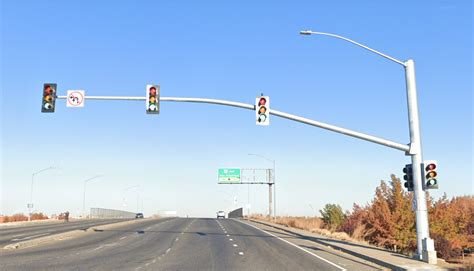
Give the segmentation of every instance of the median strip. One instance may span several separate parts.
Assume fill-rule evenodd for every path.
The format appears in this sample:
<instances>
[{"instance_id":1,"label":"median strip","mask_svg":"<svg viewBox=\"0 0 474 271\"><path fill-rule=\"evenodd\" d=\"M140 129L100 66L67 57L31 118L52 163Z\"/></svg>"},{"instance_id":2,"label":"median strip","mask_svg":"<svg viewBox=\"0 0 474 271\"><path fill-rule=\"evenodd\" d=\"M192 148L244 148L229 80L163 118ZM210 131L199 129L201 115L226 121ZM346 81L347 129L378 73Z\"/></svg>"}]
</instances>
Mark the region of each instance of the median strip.
<instances>
[{"instance_id":1,"label":"median strip","mask_svg":"<svg viewBox=\"0 0 474 271\"><path fill-rule=\"evenodd\" d=\"M67 239L75 238L91 234L97 231L101 231L139 222L147 220L145 218L140 220L130 220L119 222L114 222L109 224L94 226L84 229L78 229L56 234L41 237L23 241L10 244L3 247L4 250L9 250L22 249L36 246L57 241L61 241Z\"/></svg>"}]
</instances>

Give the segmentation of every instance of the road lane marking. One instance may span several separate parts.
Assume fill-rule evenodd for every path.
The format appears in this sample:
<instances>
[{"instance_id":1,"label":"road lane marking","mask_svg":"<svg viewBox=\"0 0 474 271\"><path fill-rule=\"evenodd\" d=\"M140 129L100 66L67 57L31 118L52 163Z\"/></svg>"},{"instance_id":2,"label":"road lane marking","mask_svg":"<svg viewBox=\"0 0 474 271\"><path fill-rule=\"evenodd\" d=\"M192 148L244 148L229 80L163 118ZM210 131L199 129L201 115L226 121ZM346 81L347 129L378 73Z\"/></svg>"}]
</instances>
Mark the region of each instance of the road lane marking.
<instances>
[{"instance_id":1,"label":"road lane marking","mask_svg":"<svg viewBox=\"0 0 474 271\"><path fill-rule=\"evenodd\" d=\"M52 240L59 240L60 241L70 239L74 237L70 236L68 237L55 238Z\"/></svg>"},{"instance_id":2,"label":"road lane marking","mask_svg":"<svg viewBox=\"0 0 474 271\"><path fill-rule=\"evenodd\" d=\"M234 248L235 247L239 246L237 244L233 244Z\"/></svg>"},{"instance_id":3,"label":"road lane marking","mask_svg":"<svg viewBox=\"0 0 474 271\"><path fill-rule=\"evenodd\" d=\"M101 249L105 247L112 246L116 245L118 243L111 243L109 244L105 244L98 247L94 249L94 251L97 250Z\"/></svg>"},{"instance_id":4,"label":"road lane marking","mask_svg":"<svg viewBox=\"0 0 474 271\"><path fill-rule=\"evenodd\" d=\"M290 242L275 235L271 233L257 227L253 225L237 220L238 221L243 224L250 226L263 232L278 239L295 247L317 258L321 260L338 268L343 271L346 271L346 269L318 255L308 250Z\"/></svg>"},{"instance_id":5,"label":"road lane marking","mask_svg":"<svg viewBox=\"0 0 474 271\"><path fill-rule=\"evenodd\" d=\"M226 236L229 237L231 235L227 234Z\"/></svg>"},{"instance_id":6,"label":"road lane marking","mask_svg":"<svg viewBox=\"0 0 474 271\"><path fill-rule=\"evenodd\" d=\"M243 252L239 252L239 255L244 255L244 253Z\"/></svg>"},{"instance_id":7,"label":"road lane marking","mask_svg":"<svg viewBox=\"0 0 474 271\"><path fill-rule=\"evenodd\" d=\"M128 237L126 236L121 237L119 240L122 240Z\"/></svg>"},{"instance_id":8,"label":"road lane marking","mask_svg":"<svg viewBox=\"0 0 474 271\"><path fill-rule=\"evenodd\" d=\"M24 234L21 234L12 236L12 238L14 238L24 236L28 234L28 233Z\"/></svg>"},{"instance_id":9,"label":"road lane marking","mask_svg":"<svg viewBox=\"0 0 474 271\"><path fill-rule=\"evenodd\" d=\"M49 233L43 233L45 234L40 234L26 237L22 238L17 238L10 240L14 242L16 241L19 241L26 240L42 236L49 235Z\"/></svg>"},{"instance_id":10,"label":"road lane marking","mask_svg":"<svg viewBox=\"0 0 474 271\"><path fill-rule=\"evenodd\" d=\"M233 241L232 237L231 239L230 237L229 241Z\"/></svg>"}]
</instances>

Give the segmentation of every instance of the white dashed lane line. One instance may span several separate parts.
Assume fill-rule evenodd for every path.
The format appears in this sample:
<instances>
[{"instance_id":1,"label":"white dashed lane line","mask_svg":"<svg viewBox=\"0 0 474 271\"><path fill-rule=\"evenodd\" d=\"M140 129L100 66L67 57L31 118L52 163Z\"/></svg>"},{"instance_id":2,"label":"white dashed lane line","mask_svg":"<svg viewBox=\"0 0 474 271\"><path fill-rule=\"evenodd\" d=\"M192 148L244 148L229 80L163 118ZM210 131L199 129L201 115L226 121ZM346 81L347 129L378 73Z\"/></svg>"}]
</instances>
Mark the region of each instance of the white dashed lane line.
<instances>
[{"instance_id":1,"label":"white dashed lane line","mask_svg":"<svg viewBox=\"0 0 474 271\"><path fill-rule=\"evenodd\" d=\"M98 247L94 249L94 251L97 250L102 249L102 248L116 245L118 243L112 243L108 244L105 244Z\"/></svg>"},{"instance_id":2,"label":"white dashed lane line","mask_svg":"<svg viewBox=\"0 0 474 271\"><path fill-rule=\"evenodd\" d=\"M230 237L230 233L229 235L228 233L224 226L222 226L222 225L218 220L217 223L218 223L220 227L223 231L226 236L226 237ZM244 254L244 253L245 252L241 251L237 253L241 256L245 255ZM238 245L234 243L231 245L234 247L238 247ZM232 238L227 239L232 242L233 241L235 240Z\"/></svg>"},{"instance_id":3,"label":"white dashed lane line","mask_svg":"<svg viewBox=\"0 0 474 271\"><path fill-rule=\"evenodd\" d=\"M22 238L16 238L10 240L12 241L21 241L35 238L43 236L50 234L49 231L48 233L40 234L26 237Z\"/></svg>"},{"instance_id":4,"label":"white dashed lane line","mask_svg":"<svg viewBox=\"0 0 474 271\"><path fill-rule=\"evenodd\" d=\"M302 247L282 238L281 238L274 234L264 230L247 222L237 221L243 224L254 228L265 233L278 239L288 244L305 252L329 264L338 268L342 271L346 271L346 269L322 257Z\"/></svg>"}]
</instances>

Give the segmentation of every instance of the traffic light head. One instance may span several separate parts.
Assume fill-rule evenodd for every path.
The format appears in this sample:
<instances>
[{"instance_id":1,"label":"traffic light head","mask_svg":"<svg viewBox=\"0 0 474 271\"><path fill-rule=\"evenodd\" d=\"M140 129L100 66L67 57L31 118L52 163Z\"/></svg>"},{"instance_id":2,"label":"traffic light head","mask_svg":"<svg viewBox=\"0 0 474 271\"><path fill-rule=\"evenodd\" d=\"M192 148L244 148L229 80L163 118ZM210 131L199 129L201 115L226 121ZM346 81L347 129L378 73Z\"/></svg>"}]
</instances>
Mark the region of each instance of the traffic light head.
<instances>
[{"instance_id":1,"label":"traffic light head","mask_svg":"<svg viewBox=\"0 0 474 271\"><path fill-rule=\"evenodd\" d=\"M404 187L407 188L408 191L414 191L413 174L413 169L411 164L406 164L403 170L404 175L403 178L405 180Z\"/></svg>"},{"instance_id":2,"label":"traffic light head","mask_svg":"<svg viewBox=\"0 0 474 271\"><path fill-rule=\"evenodd\" d=\"M159 101L160 89L159 85L147 85L146 92L146 110L147 114L158 114L159 112Z\"/></svg>"},{"instance_id":3,"label":"traffic light head","mask_svg":"<svg viewBox=\"0 0 474 271\"><path fill-rule=\"evenodd\" d=\"M56 94L57 84L53 83L48 83L43 85L42 107L41 110L42 113L53 113L55 110L55 106Z\"/></svg>"},{"instance_id":4,"label":"traffic light head","mask_svg":"<svg viewBox=\"0 0 474 271\"><path fill-rule=\"evenodd\" d=\"M429 160L424 162L425 180L425 189L438 189L438 185L437 178L438 177L437 170L437 161L431 160Z\"/></svg>"},{"instance_id":5,"label":"traffic light head","mask_svg":"<svg viewBox=\"0 0 474 271\"><path fill-rule=\"evenodd\" d=\"M269 97L267 96L258 96L260 97L256 97L256 104L255 108L256 116L256 124L258 125L262 125L266 126L269 125L269 112L270 104Z\"/></svg>"}]
</instances>

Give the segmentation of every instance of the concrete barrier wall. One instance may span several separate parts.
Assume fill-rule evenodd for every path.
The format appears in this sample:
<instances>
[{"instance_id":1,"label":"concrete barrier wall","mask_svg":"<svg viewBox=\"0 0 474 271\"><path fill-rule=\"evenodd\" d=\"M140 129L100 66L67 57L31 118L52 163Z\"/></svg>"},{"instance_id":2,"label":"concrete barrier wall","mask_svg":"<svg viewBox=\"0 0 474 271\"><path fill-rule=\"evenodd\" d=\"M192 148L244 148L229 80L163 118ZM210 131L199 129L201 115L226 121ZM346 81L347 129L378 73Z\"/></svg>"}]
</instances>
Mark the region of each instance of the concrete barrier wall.
<instances>
[{"instance_id":1,"label":"concrete barrier wall","mask_svg":"<svg viewBox=\"0 0 474 271\"><path fill-rule=\"evenodd\" d=\"M229 211L228 218L242 218L243 216L243 208L237 208L239 209L234 210L230 212Z\"/></svg>"},{"instance_id":2,"label":"concrete barrier wall","mask_svg":"<svg viewBox=\"0 0 474 271\"><path fill-rule=\"evenodd\" d=\"M136 213L132 212L118 210L99 208L91 208L90 211L90 217L93 218L135 218Z\"/></svg>"}]
</instances>

